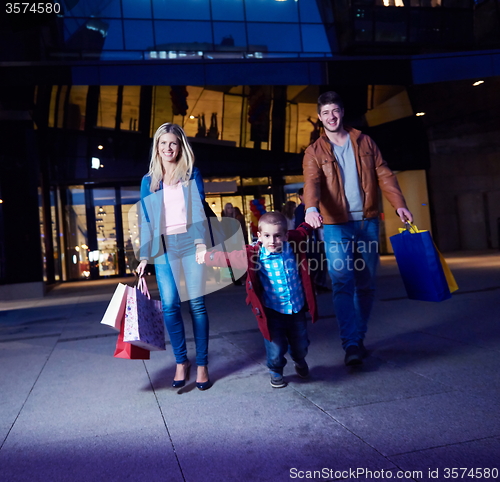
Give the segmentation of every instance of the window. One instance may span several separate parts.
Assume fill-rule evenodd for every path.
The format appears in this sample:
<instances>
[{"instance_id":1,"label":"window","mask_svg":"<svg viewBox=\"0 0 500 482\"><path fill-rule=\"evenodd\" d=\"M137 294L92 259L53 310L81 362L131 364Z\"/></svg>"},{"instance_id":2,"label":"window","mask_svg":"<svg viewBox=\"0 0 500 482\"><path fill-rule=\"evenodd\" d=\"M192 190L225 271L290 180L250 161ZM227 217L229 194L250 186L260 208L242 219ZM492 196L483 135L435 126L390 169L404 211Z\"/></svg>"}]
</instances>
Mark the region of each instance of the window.
<instances>
[{"instance_id":1,"label":"window","mask_svg":"<svg viewBox=\"0 0 500 482\"><path fill-rule=\"evenodd\" d=\"M118 86L100 86L98 113L97 127L114 129L116 124L116 114L117 102Z\"/></svg>"}]
</instances>

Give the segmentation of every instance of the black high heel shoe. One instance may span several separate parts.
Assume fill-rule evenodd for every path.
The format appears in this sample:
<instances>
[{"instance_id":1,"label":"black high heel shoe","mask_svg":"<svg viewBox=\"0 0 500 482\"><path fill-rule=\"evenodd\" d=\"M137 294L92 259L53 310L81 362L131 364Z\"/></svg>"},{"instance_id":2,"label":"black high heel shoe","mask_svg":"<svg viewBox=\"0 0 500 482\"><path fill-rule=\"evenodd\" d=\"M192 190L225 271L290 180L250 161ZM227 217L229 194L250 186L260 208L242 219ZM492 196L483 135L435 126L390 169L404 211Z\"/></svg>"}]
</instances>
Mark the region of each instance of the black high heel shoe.
<instances>
[{"instance_id":1,"label":"black high heel shoe","mask_svg":"<svg viewBox=\"0 0 500 482\"><path fill-rule=\"evenodd\" d=\"M174 379L172 383L172 387L176 388L180 388L185 386L186 381L188 381L190 376L190 372L191 364L188 362L184 362L188 364L187 365L185 373L185 378L182 380L176 380Z\"/></svg>"},{"instance_id":2,"label":"black high heel shoe","mask_svg":"<svg viewBox=\"0 0 500 482\"><path fill-rule=\"evenodd\" d=\"M200 390L202 391L207 390L212 387L212 383L209 378L206 382L196 382L196 387ZM208 369L207 371L207 377L208 375Z\"/></svg>"}]
</instances>

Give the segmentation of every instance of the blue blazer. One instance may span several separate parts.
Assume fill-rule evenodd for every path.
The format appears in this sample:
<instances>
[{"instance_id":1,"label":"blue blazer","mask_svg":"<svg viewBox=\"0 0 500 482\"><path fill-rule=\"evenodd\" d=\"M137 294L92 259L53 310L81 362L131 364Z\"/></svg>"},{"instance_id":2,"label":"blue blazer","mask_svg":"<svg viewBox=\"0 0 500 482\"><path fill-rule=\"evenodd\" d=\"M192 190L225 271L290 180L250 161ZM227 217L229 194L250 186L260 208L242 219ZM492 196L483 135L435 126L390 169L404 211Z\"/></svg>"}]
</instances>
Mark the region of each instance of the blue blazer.
<instances>
[{"instance_id":1,"label":"blue blazer","mask_svg":"<svg viewBox=\"0 0 500 482\"><path fill-rule=\"evenodd\" d=\"M165 243L161 241L163 235L165 235L163 187L163 182L160 182L160 188L154 193L150 192L151 179L149 175L145 175L141 181L140 238L140 258L149 260L165 254ZM203 205L205 198L203 179L198 169L194 166L190 181L182 184L186 209L187 225L187 231L193 240L193 244L205 243L206 229L206 219Z\"/></svg>"}]
</instances>

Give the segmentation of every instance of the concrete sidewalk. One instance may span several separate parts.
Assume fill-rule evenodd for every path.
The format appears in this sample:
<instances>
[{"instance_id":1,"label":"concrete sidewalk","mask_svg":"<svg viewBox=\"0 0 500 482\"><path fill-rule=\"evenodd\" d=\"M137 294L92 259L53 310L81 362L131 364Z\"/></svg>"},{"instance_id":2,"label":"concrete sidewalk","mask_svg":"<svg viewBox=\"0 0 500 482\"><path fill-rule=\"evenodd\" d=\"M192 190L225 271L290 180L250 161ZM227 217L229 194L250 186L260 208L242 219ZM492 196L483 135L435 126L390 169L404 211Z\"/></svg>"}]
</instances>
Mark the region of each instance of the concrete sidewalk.
<instances>
[{"instance_id":1,"label":"concrete sidewalk","mask_svg":"<svg viewBox=\"0 0 500 482\"><path fill-rule=\"evenodd\" d=\"M274 390L269 384L262 339L250 310L246 307L244 287L231 286L206 297L210 320L210 373L215 386L204 393L196 389L193 375L186 387L177 391L170 386L175 364L171 350L153 353L148 362L112 358L117 332L99 323L118 280L60 284L43 299L0 303L0 478L1 482L160 481L171 482L327 480L448 480L458 467L458 480L496 479L484 469L500 469L500 378L497 371L500 352L500 257L498 252L454 254L447 258L461 290L445 303L408 301L393 257L383 257L379 276L377 298L366 342L371 355L360 368L345 368L329 293L318 296L321 319L310 327L310 380L301 380L295 375L292 362L284 369L289 387ZM190 320L185 305L190 357L195 360ZM475 469L474 479L460 468Z\"/></svg>"}]
</instances>

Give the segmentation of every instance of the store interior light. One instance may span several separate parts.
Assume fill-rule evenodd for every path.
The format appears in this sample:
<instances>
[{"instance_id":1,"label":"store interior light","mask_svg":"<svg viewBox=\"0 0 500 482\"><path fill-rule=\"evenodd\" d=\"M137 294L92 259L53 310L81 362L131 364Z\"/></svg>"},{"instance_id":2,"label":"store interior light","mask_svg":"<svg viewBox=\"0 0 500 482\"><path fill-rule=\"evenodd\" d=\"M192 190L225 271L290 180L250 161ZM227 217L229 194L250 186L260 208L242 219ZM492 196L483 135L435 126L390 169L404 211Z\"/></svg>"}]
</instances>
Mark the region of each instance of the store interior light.
<instances>
[{"instance_id":1,"label":"store interior light","mask_svg":"<svg viewBox=\"0 0 500 482\"><path fill-rule=\"evenodd\" d=\"M0 204L4 203L3 202L3 199L0 199Z\"/></svg>"},{"instance_id":2,"label":"store interior light","mask_svg":"<svg viewBox=\"0 0 500 482\"><path fill-rule=\"evenodd\" d=\"M101 163L99 158L93 157L92 156L91 164L91 168L94 169L99 169L101 167Z\"/></svg>"},{"instance_id":3,"label":"store interior light","mask_svg":"<svg viewBox=\"0 0 500 482\"><path fill-rule=\"evenodd\" d=\"M98 145L98 149L101 150L104 148L103 145Z\"/></svg>"},{"instance_id":4,"label":"store interior light","mask_svg":"<svg viewBox=\"0 0 500 482\"><path fill-rule=\"evenodd\" d=\"M473 86L477 86L483 84L484 82L484 80L479 80L477 81L472 84Z\"/></svg>"},{"instance_id":5,"label":"store interior light","mask_svg":"<svg viewBox=\"0 0 500 482\"><path fill-rule=\"evenodd\" d=\"M416 113L416 116L424 116L425 114L425 112L420 112Z\"/></svg>"}]
</instances>

